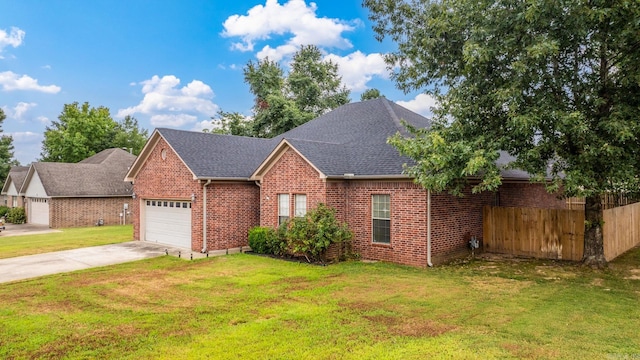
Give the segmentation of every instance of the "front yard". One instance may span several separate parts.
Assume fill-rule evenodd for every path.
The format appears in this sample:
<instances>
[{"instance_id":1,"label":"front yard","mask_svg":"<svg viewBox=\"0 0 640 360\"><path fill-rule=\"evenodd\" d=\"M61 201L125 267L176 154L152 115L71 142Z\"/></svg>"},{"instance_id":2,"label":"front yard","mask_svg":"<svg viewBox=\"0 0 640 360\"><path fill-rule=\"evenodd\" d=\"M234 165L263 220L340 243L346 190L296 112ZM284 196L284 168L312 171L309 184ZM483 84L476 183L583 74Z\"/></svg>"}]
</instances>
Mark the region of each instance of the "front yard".
<instances>
[{"instance_id":1,"label":"front yard","mask_svg":"<svg viewBox=\"0 0 640 360\"><path fill-rule=\"evenodd\" d=\"M418 269L379 263L348 262L324 267L282 261L244 254L190 261L167 257L8 284L0 284L0 358L108 358L315 359L419 359L434 358L477 359L500 358L557 359L609 358L619 359L640 357L640 249L634 249L603 271L562 263L507 260L502 261L480 260L429 269Z\"/></svg>"},{"instance_id":2,"label":"front yard","mask_svg":"<svg viewBox=\"0 0 640 360\"><path fill-rule=\"evenodd\" d=\"M119 226L89 227L63 229L59 232L43 234L12 236L3 236L4 234L0 232L0 259L21 256L93 246L112 244L122 242L131 241L133 230L132 225L121 225Z\"/></svg>"}]
</instances>

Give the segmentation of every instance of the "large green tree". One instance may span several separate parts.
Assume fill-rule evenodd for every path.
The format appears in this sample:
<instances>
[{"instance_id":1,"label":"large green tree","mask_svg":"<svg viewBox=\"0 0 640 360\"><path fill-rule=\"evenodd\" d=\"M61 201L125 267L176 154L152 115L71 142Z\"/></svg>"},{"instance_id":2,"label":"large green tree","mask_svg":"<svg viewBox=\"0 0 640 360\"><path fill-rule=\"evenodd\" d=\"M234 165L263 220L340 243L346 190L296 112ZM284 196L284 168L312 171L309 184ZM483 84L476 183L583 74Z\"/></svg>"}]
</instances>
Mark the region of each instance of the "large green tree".
<instances>
[{"instance_id":1,"label":"large green tree","mask_svg":"<svg viewBox=\"0 0 640 360\"><path fill-rule=\"evenodd\" d=\"M0 181L4 182L7 177L11 167L14 166L20 165L18 161L14 158L14 154L13 137L6 135L0 135ZM3 132L2 125L6 117L4 112L0 107L0 134L4 133Z\"/></svg>"},{"instance_id":2,"label":"large green tree","mask_svg":"<svg viewBox=\"0 0 640 360\"><path fill-rule=\"evenodd\" d=\"M323 60L320 50L316 46L310 45L301 47L294 55L291 62L291 70L286 74L280 64L267 58L262 60L248 62L244 69L244 79L254 97L253 115L250 120L237 113L220 112L213 122L218 127L212 132L260 137L273 137L292 129L324 113L349 102L350 91L341 84L341 78L338 73L338 65L328 60Z\"/></svg>"},{"instance_id":3,"label":"large green tree","mask_svg":"<svg viewBox=\"0 0 640 360\"><path fill-rule=\"evenodd\" d=\"M74 163L82 160L108 148L121 147L132 148L135 155L139 153L147 139L147 130L140 130L136 118L126 117L120 124L112 119L108 108L101 106L97 108L91 107L87 101L81 105L75 102L71 104L65 104L62 112L56 121L46 128L42 147L41 160L49 162L67 162Z\"/></svg>"},{"instance_id":4,"label":"large green tree","mask_svg":"<svg viewBox=\"0 0 640 360\"><path fill-rule=\"evenodd\" d=\"M125 148L132 152L133 154L138 155L146 143L148 136L148 130L140 127L137 119L127 114L123 120L117 123L115 136L111 147Z\"/></svg>"},{"instance_id":5,"label":"large green tree","mask_svg":"<svg viewBox=\"0 0 640 360\"><path fill-rule=\"evenodd\" d=\"M406 169L419 183L432 190L459 193L471 176L481 180L472 186L474 191L495 190L501 184L500 170L495 162L501 149L517 158L511 165L533 174L536 180L551 179L550 190L562 190L566 196L586 196L584 263L604 265L601 196L608 191L638 192L640 160L640 2L633 0L530 0L522 1L500 0L364 0L379 39L387 37L397 43L397 49L387 56L386 61L394 69L393 78L401 89L407 91L420 89L437 97L440 107L436 112L434 125L430 131L413 129L414 138L393 137L391 141L399 150L417 161L416 165Z\"/></svg>"}]
</instances>

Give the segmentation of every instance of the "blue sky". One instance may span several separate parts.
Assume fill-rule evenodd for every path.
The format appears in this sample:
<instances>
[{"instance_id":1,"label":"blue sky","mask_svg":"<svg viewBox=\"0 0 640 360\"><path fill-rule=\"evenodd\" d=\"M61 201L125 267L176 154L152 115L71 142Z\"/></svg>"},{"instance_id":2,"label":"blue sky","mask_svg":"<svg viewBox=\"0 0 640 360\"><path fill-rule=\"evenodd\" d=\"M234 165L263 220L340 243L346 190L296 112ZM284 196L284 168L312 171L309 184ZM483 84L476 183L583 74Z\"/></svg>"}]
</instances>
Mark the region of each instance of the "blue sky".
<instances>
[{"instance_id":1,"label":"blue sky","mask_svg":"<svg viewBox=\"0 0 640 360\"><path fill-rule=\"evenodd\" d=\"M351 101L358 101L362 92L368 88L377 88L388 98L427 116L433 103L431 97L418 93L405 94L395 89L381 55L394 49L394 43L376 41L361 0L318 0L314 2L299 0L237 0L233 1L201 0L169 1L115 0L0 0L0 106L7 116L2 129L14 137L15 156L23 165L38 160L45 127L58 117L65 104L76 102L108 107L114 119L120 121L126 114L135 117L143 128L165 127L199 131L211 126L210 119L219 109L251 115L252 96L243 80L242 69L247 62L265 57L281 61L285 69L292 53L301 45L316 44L327 57L339 64L343 82L351 91Z\"/></svg>"}]
</instances>

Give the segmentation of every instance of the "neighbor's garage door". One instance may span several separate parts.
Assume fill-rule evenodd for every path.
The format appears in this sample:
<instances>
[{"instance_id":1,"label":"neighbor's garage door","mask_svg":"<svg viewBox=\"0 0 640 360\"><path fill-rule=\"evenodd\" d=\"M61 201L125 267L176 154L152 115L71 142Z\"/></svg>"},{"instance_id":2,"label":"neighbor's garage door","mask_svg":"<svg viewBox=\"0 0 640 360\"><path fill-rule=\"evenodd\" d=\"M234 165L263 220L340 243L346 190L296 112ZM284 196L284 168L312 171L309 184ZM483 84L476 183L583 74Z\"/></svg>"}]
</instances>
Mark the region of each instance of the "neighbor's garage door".
<instances>
[{"instance_id":1,"label":"neighbor's garage door","mask_svg":"<svg viewBox=\"0 0 640 360\"><path fill-rule=\"evenodd\" d=\"M157 200L145 200L145 240L180 247L191 248L191 202L185 201Z\"/></svg>"},{"instance_id":2,"label":"neighbor's garage door","mask_svg":"<svg viewBox=\"0 0 640 360\"><path fill-rule=\"evenodd\" d=\"M30 198L28 209L29 212L27 221L32 224L36 224L49 225L49 198Z\"/></svg>"}]
</instances>

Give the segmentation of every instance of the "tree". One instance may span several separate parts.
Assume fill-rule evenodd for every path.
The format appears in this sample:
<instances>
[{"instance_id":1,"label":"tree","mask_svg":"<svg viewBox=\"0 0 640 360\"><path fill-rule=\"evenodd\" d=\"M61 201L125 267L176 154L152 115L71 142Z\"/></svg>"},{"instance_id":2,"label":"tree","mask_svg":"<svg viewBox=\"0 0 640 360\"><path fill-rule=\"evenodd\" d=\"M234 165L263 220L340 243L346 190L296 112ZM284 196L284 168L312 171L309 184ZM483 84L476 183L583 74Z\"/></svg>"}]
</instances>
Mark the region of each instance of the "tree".
<instances>
[{"instance_id":1,"label":"tree","mask_svg":"<svg viewBox=\"0 0 640 360\"><path fill-rule=\"evenodd\" d=\"M139 154L146 143L148 136L148 130L139 127L137 119L128 115L121 121L117 123L115 135L111 147L125 148L130 150L135 155Z\"/></svg>"},{"instance_id":2,"label":"tree","mask_svg":"<svg viewBox=\"0 0 640 360\"><path fill-rule=\"evenodd\" d=\"M75 102L71 104L65 104L62 112L59 116L57 121L53 121L46 129L42 146L41 161L56 162L66 162L75 163L106 149L116 147L134 148L134 153L138 153L146 141L147 131L139 128L136 118L126 117L120 124L112 119L108 108L101 106L97 108L90 107L89 103L85 102L82 106Z\"/></svg>"},{"instance_id":3,"label":"tree","mask_svg":"<svg viewBox=\"0 0 640 360\"><path fill-rule=\"evenodd\" d=\"M312 45L303 46L294 54L291 65L291 69L286 82L292 98L295 102L298 109L307 114L312 114L311 119L319 116L330 110L340 106L349 102L349 96L350 92L345 86L341 86L341 78L338 73L338 66L330 60L326 61L322 61L322 55L318 47Z\"/></svg>"},{"instance_id":4,"label":"tree","mask_svg":"<svg viewBox=\"0 0 640 360\"><path fill-rule=\"evenodd\" d=\"M4 182L7 177L11 167L20 165L18 161L14 158L14 154L13 137L6 135L2 135L0 138L0 179ZM0 134L3 134L2 124L6 118L4 111L0 107Z\"/></svg>"},{"instance_id":5,"label":"tree","mask_svg":"<svg viewBox=\"0 0 640 360\"><path fill-rule=\"evenodd\" d=\"M252 120L241 122L242 114L220 112L214 124L219 120L222 125L221 130L213 130L218 132L259 137L273 137L292 129L324 113L349 102L349 90L342 86L337 65L330 61L323 61L320 50L315 46L311 45L301 47L292 58L291 70L287 75L278 63L267 58L256 62L251 61L244 67L244 80L249 86L254 98L253 115Z\"/></svg>"},{"instance_id":6,"label":"tree","mask_svg":"<svg viewBox=\"0 0 640 360\"><path fill-rule=\"evenodd\" d=\"M224 134L242 136L252 136L253 132L252 131L250 119L248 119L243 115L237 112L227 112L220 110L218 113L217 117L213 118L213 124L218 126L212 130L205 129L202 131L220 134Z\"/></svg>"},{"instance_id":7,"label":"tree","mask_svg":"<svg viewBox=\"0 0 640 360\"><path fill-rule=\"evenodd\" d=\"M378 98L383 97L379 90L375 88L371 88L364 91L361 95L361 101L364 101Z\"/></svg>"},{"instance_id":8,"label":"tree","mask_svg":"<svg viewBox=\"0 0 640 360\"><path fill-rule=\"evenodd\" d=\"M412 129L413 138L394 137L389 141L404 154L417 161L405 171L430 190L459 193L471 175L481 180L473 188L474 192L497 189L501 182L499 169L495 162L501 149L517 158L511 165L533 174L535 180L552 179L547 189L563 191L566 196L586 196L584 263L604 265L601 196L608 191L638 192L640 165L640 125L638 118L640 103L640 21L640 3L635 1L588 1L584 0L536 1L478 0L424 1L365 0L379 40L388 37L397 43L397 49L386 57L386 63L395 66L392 77L400 88L406 91L420 89L436 97L440 102L431 131Z\"/></svg>"}]
</instances>

